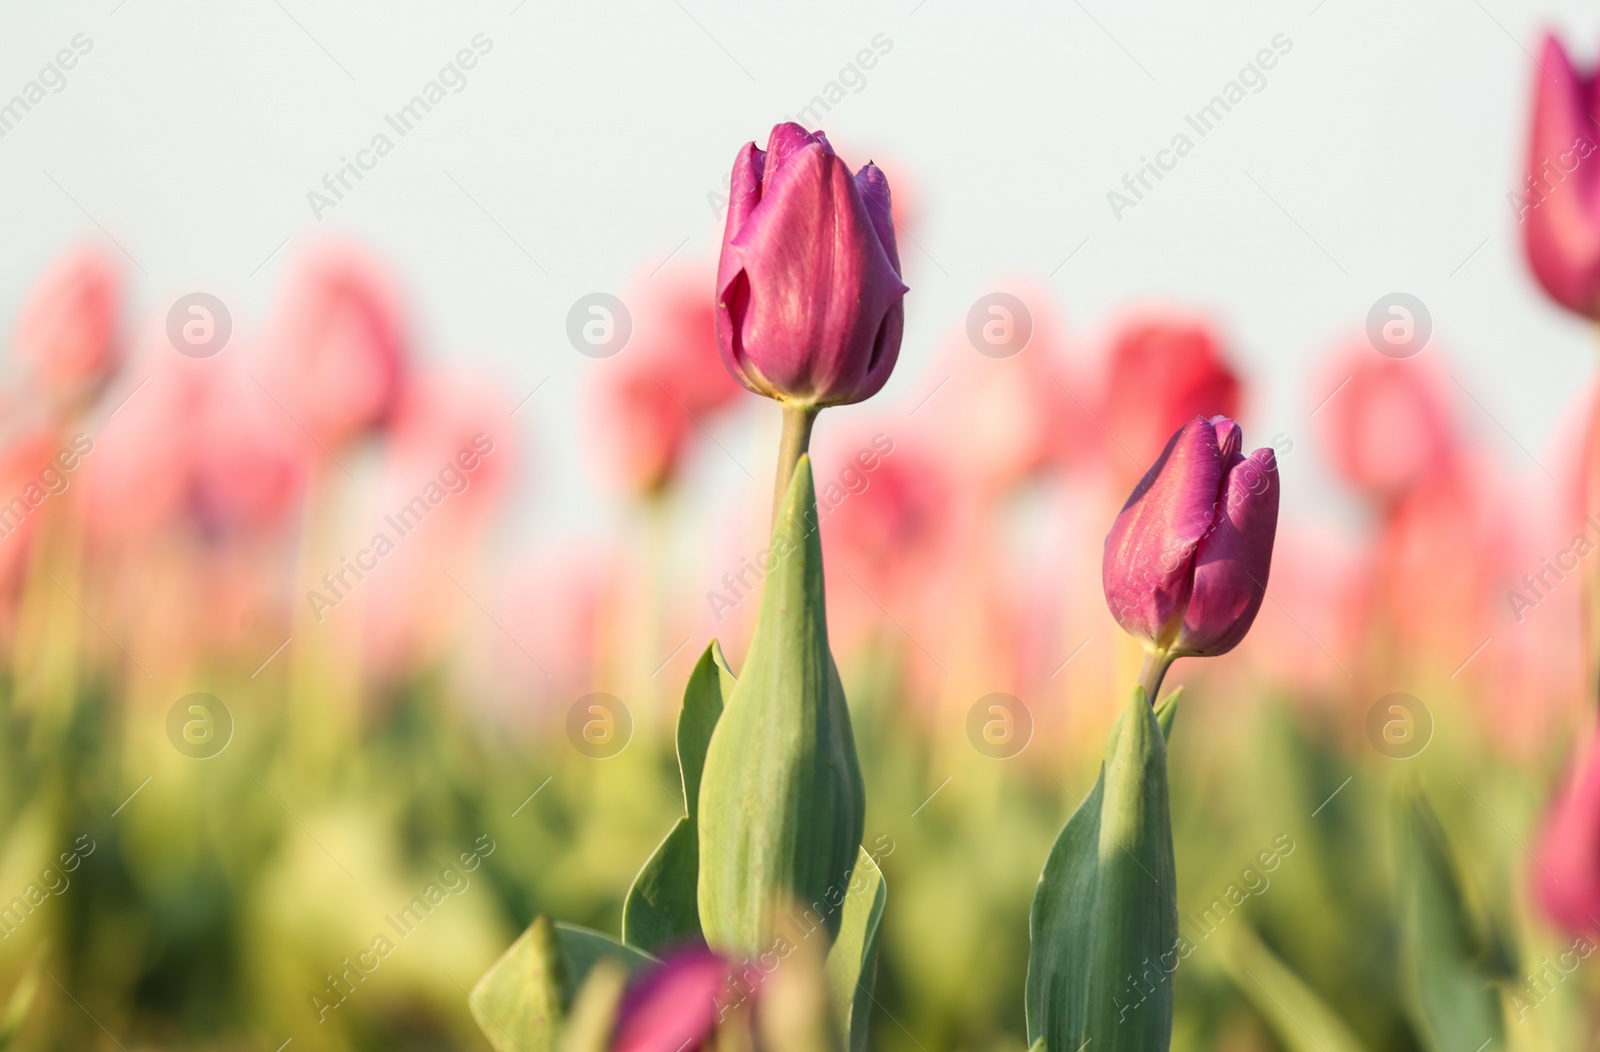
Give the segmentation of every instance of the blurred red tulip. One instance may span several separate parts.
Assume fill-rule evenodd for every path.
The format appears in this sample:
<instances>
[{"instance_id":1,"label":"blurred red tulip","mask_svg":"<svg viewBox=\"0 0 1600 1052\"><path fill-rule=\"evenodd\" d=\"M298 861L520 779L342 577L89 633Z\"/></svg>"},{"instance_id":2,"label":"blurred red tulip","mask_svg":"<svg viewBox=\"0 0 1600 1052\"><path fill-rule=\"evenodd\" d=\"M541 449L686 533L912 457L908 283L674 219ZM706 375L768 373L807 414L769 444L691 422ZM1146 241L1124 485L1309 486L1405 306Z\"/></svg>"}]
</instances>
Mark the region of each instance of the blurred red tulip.
<instances>
[{"instance_id":1,"label":"blurred red tulip","mask_svg":"<svg viewBox=\"0 0 1600 1052\"><path fill-rule=\"evenodd\" d=\"M401 396L411 351L399 299L385 271L367 254L350 246L324 245L304 258L294 269L266 341L267 361L262 384L318 444L332 450L389 421Z\"/></svg>"},{"instance_id":2,"label":"blurred red tulip","mask_svg":"<svg viewBox=\"0 0 1600 1052\"><path fill-rule=\"evenodd\" d=\"M1524 244L1530 267L1548 295L1560 305L1587 318L1600 318L1600 158L1591 159L1596 151L1596 121L1600 116L1600 79L1575 69L1558 37L1547 34L1533 74L1535 101L1531 121L1527 176L1522 192L1513 197L1523 229Z\"/></svg>"},{"instance_id":3,"label":"blurred red tulip","mask_svg":"<svg viewBox=\"0 0 1600 1052\"><path fill-rule=\"evenodd\" d=\"M121 349L117 332L121 295L121 274L105 254L92 247L71 253L53 264L44 274L21 309L15 338L17 355L32 364L47 390L69 393L107 377L120 365Z\"/></svg>"},{"instance_id":4,"label":"blurred red tulip","mask_svg":"<svg viewBox=\"0 0 1600 1052\"><path fill-rule=\"evenodd\" d=\"M727 405L742 390L723 365L717 349L713 304L706 290L709 282L694 266L664 272L642 283L629 300L634 320L634 335L617 359L604 365L595 397L603 454L613 470L630 489L644 493L659 491L675 478L683 457L708 415Z\"/></svg>"},{"instance_id":5,"label":"blurred red tulip","mask_svg":"<svg viewBox=\"0 0 1600 1052\"><path fill-rule=\"evenodd\" d=\"M1418 483L1455 467L1461 442L1447 401L1442 374L1432 357L1394 359L1381 355L1364 343L1350 347L1336 357L1317 389L1319 399L1326 399L1314 413L1331 465L1346 481L1378 500L1391 501Z\"/></svg>"},{"instance_id":6,"label":"blurred red tulip","mask_svg":"<svg viewBox=\"0 0 1600 1052\"><path fill-rule=\"evenodd\" d=\"M1195 417L1238 416L1241 385L1214 332L1203 319L1173 316L1136 319L1125 324L1112 340L1100 410L1100 421L1133 460L1122 465L1137 475L1158 458L1172 434ZM1109 455L1120 464L1128 459L1115 449Z\"/></svg>"}]
</instances>

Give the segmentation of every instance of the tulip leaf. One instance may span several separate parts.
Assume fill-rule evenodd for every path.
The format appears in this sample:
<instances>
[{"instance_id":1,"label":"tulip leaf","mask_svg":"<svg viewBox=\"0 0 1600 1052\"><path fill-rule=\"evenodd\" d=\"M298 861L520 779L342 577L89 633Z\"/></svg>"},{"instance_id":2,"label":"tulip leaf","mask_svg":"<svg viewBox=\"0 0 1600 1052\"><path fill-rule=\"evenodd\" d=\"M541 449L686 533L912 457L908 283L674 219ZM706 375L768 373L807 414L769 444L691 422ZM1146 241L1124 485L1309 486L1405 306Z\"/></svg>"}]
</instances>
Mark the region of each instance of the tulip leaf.
<instances>
[{"instance_id":1,"label":"tulip leaf","mask_svg":"<svg viewBox=\"0 0 1600 1052\"><path fill-rule=\"evenodd\" d=\"M839 934L828 954L826 968L829 985L844 1037L841 1047L854 1052L864 1052L876 978L879 934L886 900L886 886L881 872L872 856L862 847L844 902Z\"/></svg>"},{"instance_id":2,"label":"tulip leaf","mask_svg":"<svg viewBox=\"0 0 1600 1052\"><path fill-rule=\"evenodd\" d=\"M1175 960L1179 941L1175 867L1167 783L1165 739L1142 688L1135 688L1125 710L1110 732L1100 778L1061 832L1043 868L1030 915L1030 953L1025 1002L1029 1040L1043 1040L1046 1052L1077 1052L1085 1046L1134 1052L1165 1052L1170 1043L1173 1020L1172 969L1156 963Z\"/></svg>"},{"instance_id":3,"label":"tulip leaf","mask_svg":"<svg viewBox=\"0 0 1600 1052\"><path fill-rule=\"evenodd\" d=\"M1397 873L1399 879L1408 992L1413 1020L1428 1050L1440 1052L1461 1048L1477 1049L1492 1041L1497 1048L1504 1045L1505 1028L1497 982L1508 969L1496 962L1497 952L1485 921L1476 916L1467 898L1451 848L1435 814L1420 793L1406 789L1399 802Z\"/></svg>"},{"instance_id":4,"label":"tulip leaf","mask_svg":"<svg viewBox=\"0 0 1600 1052\"><path fill-rule=\"evenodd\" d=\"M1290 968L1267 948L1247 923L1226 931L1218 943L1220 961L1225 972L1267 1023L1286 1052L1363 1052L1364 1047L1343 1022Z\"/></svg>"},{"instance_id":5,"label":"tulip leaf","mask_svg":"<svg viewBox=\"0 0 1600 1052\"><path fill-rule=\"evenodd\" d=\"M709 945L732 952L760 951L771 943L777 911L791 903L824 903L829 889L849 884L864 827L864 792L843 688L827 640L821 548L817 532L814 485L809 457L800 457L772 535L776 567L765 579L760 612L745 664L710 739L699 796L699 915ZM838 935L839 912L827 910L824 919L830 938Z\"/></svg>"},{"instance_id":6,"label":"tulip leaf","mask_svg":"<svg viewBox=\"0 0 1600 1052\"><path fill-rule=\"evenodd\" d=\"M735 680L717 642L713 639L689 676L677 725L677 746L686 810L637 875L624 902L622 928L624 942L657 953L673 945L702 941L696 896L698 880L698 832L694 821L706 749Z\"/></svg>"},{"instance_id":7,"label":"tulip leaf","mask_svg":"<svg viewBox=\"0 0 1600 1052\"><path fill-rule=\"evenodd\" d=\"M537 918L479 980L468 999L472 1015L496 1052L556 1052L567 1013L594 965L604 959L611 959L632 974L656 959L598 932L576 926L552 923L548 917Z\"/></svg>"},{"instance_id":8,"label":"tulip leaf","mask_svg":"<svg viewBox=\"0 0 1600 1052\"><path fill-rule=\"evenodd\" d=\"M1176 714L1178 703L1182 693L1182 686L1169 694L1155 706L1155 715L1165 740L1170 741L1172 729Z\"/></svg>"}]
</instances>

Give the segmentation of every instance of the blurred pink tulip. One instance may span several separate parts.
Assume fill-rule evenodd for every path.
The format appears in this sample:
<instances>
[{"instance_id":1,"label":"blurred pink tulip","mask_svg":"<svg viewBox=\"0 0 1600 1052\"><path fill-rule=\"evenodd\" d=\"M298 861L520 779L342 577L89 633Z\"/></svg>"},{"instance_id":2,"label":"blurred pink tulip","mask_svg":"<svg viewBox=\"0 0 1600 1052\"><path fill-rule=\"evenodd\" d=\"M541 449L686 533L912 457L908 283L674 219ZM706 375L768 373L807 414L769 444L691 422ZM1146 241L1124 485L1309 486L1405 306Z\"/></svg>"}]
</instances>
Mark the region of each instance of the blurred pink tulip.
<instances>
[{"instance_id":1,"label":"blurred pink tulip","mask_svg":"<svg viewBox=\"0 0 1600 1052\"><path fill-rule=\"evenodd\" d=\"M1342 352L1324 373L1316 395L1325 400L1314 414L1331 465L1345 480L1380 501L1392 501L1423 480L1454 469L1460 455L1461 442L1449 408L1442 376L1434 358L1393 359L1379 354L1363 342Z\"/></svg>"},{"instance_id":2,"label":"blurred pink tulip","mask_svg":"<svg viewBox=\"0 0 1600 1052\"><path fill-rule=\"evenodd\" d=\"M1113 450L1107 455L1127 467L1149 465L1158 457L1172 434L1195 417L1238 416L1241 385L1214 332L1204 320L1173 317L1138 318L1125 324L1112 340L1100 412L1103 425L1133 459L1130 463L1121 451Z\"/></svg>"},{"instance_id":3,"label":"blurred pink tulip","mask_svg":"<svg viewBox=\"0 0 1600 1052\"><path fill-rule=\"evenodd\" d=\"M300 261L290 272L289 283L266 341L267 360L263 385L317 443L333 451L372 429L386 425L402 396L411 350L398 295L384 270L367 254L350 246L324 245Z\"/></svg>"},{"instance_id":4,"label":"blurred pink tulip","mask_svg":"<svg viewBox=\"0 0 1600 1052\"><path fill-rule=\"evenodd\" d=\"M893 369L901 344L906 286L901 282L888 181L870 161L853 175L823 136L791 123L773 127L766 152L747 142L735 159L726 225L716 287L718 338L728 370L753 392L803 407L857 403L880 390Z\"/></svg>"},{"instance_id":5,"label":"blurred pink tulip","mask_svg":"<svg viewBox=\"0 0 1600 1052\"><path fill-rule=\"evenodd\" d=\"M108 377L120 364L121 350L117 330L121 296L121 274L106 255L97 249L87 248L66 255L47 270L22 307L15 337L17 355L32 364L47 390L58 393L74 391Z\"/></svg>"},{"instance_id":6,"label":"blurred pink tulip","mask_svg":"<svg viewBox=\"0 0 1600 1052\"><path fill-rule=\"evenodd\" d=\"M1526 183L1512 201L1518 210L1529 265L1547 294L1560 305L1586 318L1600 318L1600 158L1594 158L1600 105L1600 79L1575 69L1558 37L1547 34L1533 72L1535 103L1532 111Z\"/></svg>"},{"instance_id":7,"label":"blurred pink tulip","mask_svg":"<svg viewBox=\"0 0 1600 1052\"><path fill-rule=\"evenodd\" d=\"M1579 760L1560 795L1552 806L1536 853L1537 863L1530 875L1537 902L1550 921L1571 934L1600 934L1600 855L1600 749L1591 745L1587 755Z\"/></svg>"},{"instance_id":8,"label":"blurred pink tulip","mask_svg":"<svg viewBox=\"0 0 1600 1052\"><path fill-rule=\"evenodd\" d=\"M741 389L723 365L717 350L714 312L696 268L683 268L650 278L631 299L635 333L621 356L603 366L594 400L602 450L612 469L630 489L643 493L657 492L674 480L689 446L707 417L730 403Z\"/></svg>"},{"instance_id":9,"label":"blurred pink tulip","mask_svg":"<svg viewBox=\"0 0 1600 1052\"><path fill-rule=\"evenodd\" d=\"M307 449L296 427L250 378L235 347L227 358L218 360L204 372L204 394L191 422L192 481L188 509L199 529L208 534L264 531L283 526L302 495L310 456L322 457L321 451Z\"/></svg>"},{"instance_id":10,"label":"blurred pink tulip","mask_svg":"<svg viewBox=\"0 0 1600 1052\"><path fill-rule=\"evenodd\" d=\"M612 1052L695 1052L706 1047L716 1029L723 1002L736 1000L730 994L732 962L706 949L691 949L669 956L624 995L610 1047Z\"/></svg>"},{"instance_id":11,"label":"blurred pink tulip","mask_svg":"<svg viewBox=\"0 0 1600 1052\"><path fill-rule=\"evenodd\" d=\"M1265 447L1245 456L1239 426L1228 417L1196 418L1175 434L1130 498L1107 537L1103 563L1103 583L1108 605L1121 626L1149 647L1177 655L1221 655L1236 646L1249 629L1263 601L1270 568L1278 514L1279 486L1274 451Z\"/></svg>"}]
</instances>

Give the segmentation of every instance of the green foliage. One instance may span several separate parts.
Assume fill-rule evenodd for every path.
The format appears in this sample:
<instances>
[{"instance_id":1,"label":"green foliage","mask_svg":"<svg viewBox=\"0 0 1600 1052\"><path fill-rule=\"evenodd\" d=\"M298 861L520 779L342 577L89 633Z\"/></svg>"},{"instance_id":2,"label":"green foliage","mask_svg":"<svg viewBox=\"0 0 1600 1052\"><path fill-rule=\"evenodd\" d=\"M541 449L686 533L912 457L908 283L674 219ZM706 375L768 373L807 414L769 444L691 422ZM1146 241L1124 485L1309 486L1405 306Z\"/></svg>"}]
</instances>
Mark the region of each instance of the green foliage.
<instances>
[{"instance_id":1,"label":"green foliage","mask_svg":"<svg viewBox=\"0 0 1600 1052\"><path fill-rule=\"evenodd\" d=\"M1135 690L1109 736L1100 778L1060 834L1046 862L1034 898L1030 922L1031 947L1026 992L1028 1038L1043 1041L1048 1052L1077 1052L1088 1043L1099 1049L1163 1052L1169 1047L1173 1020L1171 973L1179 939L1175 867L1167 787L1165 738L1142 688Z\"/></svg>"}]
</instances>

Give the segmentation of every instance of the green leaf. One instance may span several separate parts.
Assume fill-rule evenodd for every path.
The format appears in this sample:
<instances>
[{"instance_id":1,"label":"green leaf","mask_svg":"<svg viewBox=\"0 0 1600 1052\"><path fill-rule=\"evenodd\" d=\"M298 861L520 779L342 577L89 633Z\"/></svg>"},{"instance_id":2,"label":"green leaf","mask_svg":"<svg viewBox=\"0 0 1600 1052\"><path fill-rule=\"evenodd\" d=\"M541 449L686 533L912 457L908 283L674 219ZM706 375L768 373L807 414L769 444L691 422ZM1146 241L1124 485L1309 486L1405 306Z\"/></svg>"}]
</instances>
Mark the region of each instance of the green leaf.
<instances>
[{"instance_id":1,"label":"green leaf","mask_svg":"<svg viewBox=\"0 0 1600 1052\"><path fill-rule=\"evenodd\" d=\"M1172 729L1176 714L1178 702L1181 696L1183 688L1179 687L1159 702L1155 707L1155 715L1165 740L1170 741Z\"/></svg>"},{"instance_id":2,"label":"green leaf","mask_svg":"<svg viewBox=\"0 0 1600 1052\"><path fill-rule=\"evenodd\" d=\"M1226 931L1218 942L1219 958L1225 972L1268 1024L1286 1052L1363 1052L1363 1046L1337 1015L1278 958L1266 947L1248 924L1243 923Z\"/></svg>"},{"instance_id":3,"label":"green leaf","mask_svg":"<svg viewBox=\"0 0 1600 1052\"><path fill-rule=\"evenodd\" d=\"M1447 838L1431 808L1419 792L1404 790L1399 801L1399 848L1397 853L1407 977L1413 1019L1429 1050L1444 1052L1458 1048L1477 1049L1489 1042L1503 1048L1505 1031L1497 980L1505 977L1485 920L1476 914L1467 900Z\"/></svg>"},{"instance_id":4,"label":"green leaf","mask_svg":"<svg viewBox=\"0 0 1600 1052\"><path fill-rule=\"evenodd\" d=\"M842 685L828 646L820 549L810 459L800 458L772 537L776 567L765 579L761 608L746 663L710 739L700 792L698 909L707 940L716 949L756 953L771 944L776 911L793 903L822 903L829 889L849 882L864 827L864 792ZM824 911L829 936L839 933L839 911Z\"/></svg>"},{"instance_id":5,"label":"green leaf","mask_svg":"<svg viewBox=\"0 0 1600 1052\"><path fill-rule=\"evenodd\" d=\"M654 962L655 958L598 932L575 926L552 923L548 917L538 917L481 978L468 998L473 1017L497 1052L556 1052L568 1010L594 965L602 959L613 959L631 974Z\"/></svg>"},{"instance_id":6,"label":"green leaf","mask_svg":"<svg viewBox=\"0 0 1600 1052\"><path fill-rule=\"evenodd\" d=\"M879 933L886 900L886 886L881 872L872 856L863 847L859 852L854 872L843 906L839 935L830 950L825 965L830 990L844 1036L843 1047L853 1052L864 1052L876 978Z\"/></svg>"},{"instance_id":7,"label":"green leaf","mask_svg":"<svg viewBox=\"0 0 1600 1052\"><path fill-rule=\"evenodd\" d=\"M694 820L707 747L735 681L715 639L708 646L689 677L677 726L677 745L686 810L637 875L624 902L622 929L623 941L654 953L679 943L702 941L696 897L698 881L698 833Z\"/></svg>"},{"instance_id":8,"label":"green leaf","mask_svg":"<svg viewBox=\"0 0 1600 1052\"><path fill-rule=\"evenodd\" d=\"M1169 1047L1173 1020L1172 971L1177 967L1179 939L1175 872L1163 733L1141 687L1135 689L1124 712L1110 732L1101 777L1061 832L1045 864L1033 902L1030 923L1031 943L1025 1002L1029 1040L1043 1039L1047 1052L1077 1052L1092 1041L1094 1049L1163 1052Z\"/></svg>"}]
</instances>

